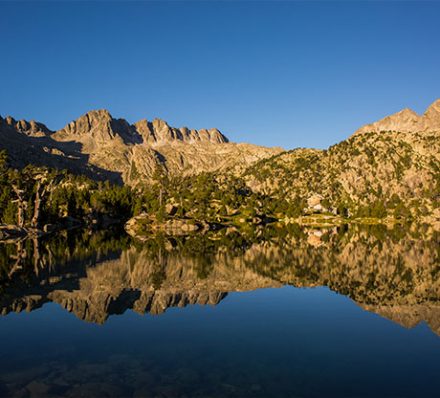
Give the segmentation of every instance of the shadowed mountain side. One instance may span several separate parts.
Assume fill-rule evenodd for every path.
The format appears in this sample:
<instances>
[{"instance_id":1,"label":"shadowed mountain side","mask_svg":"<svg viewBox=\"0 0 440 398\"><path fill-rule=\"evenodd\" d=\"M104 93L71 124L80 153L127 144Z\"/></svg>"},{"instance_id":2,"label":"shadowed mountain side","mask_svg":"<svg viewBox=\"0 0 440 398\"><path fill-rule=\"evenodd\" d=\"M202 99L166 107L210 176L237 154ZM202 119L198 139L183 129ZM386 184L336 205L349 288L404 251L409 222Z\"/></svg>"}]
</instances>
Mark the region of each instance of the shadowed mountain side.
<instances>
[{"instance_id":1,"label":"shadowed mountain side","mask_svg":"<svg viewBox=\"0 0 440 398\"><path fill-rule=\"evenodd\" d=\"M29 123L30 129L26 131L22 126L27 126L27 122L23 121L16 122L11 118L4 119L0 117L0 149L6 149L12 167L18 168L22 168L30 164L37 166L45 166L62 170L68 170L76 174L83 174L95 180L109 180L115 183L122 183L121 173L104 169L89 163L89 155L82 153L82 144L74 141L59 142L53 139L50 131L46 130L42 134L38 128L39 124L32 122ZM9 120L10 124L6 122Z\"/></svg>"},{"instance_id":2,"label":"shadowed mountain side","mask_svg":"<svg viewBox=\"0 0 440 398\"><path fill-rule=\"evenodd\" d=\"M279 230L274 236L252 238L221 232L205 237L194 237L166 240L152 240L141 246L125 246L117 256L113 250L110 259L91 257L82 253L80 259L72 255L69 266L58 267L54 258L36 274L30 267L24 275L21 270L4 281L2 299L0 303L2 315L12 311L32 310L49 301L56 302L82 319L102 324L111 314L119 314L128 309L141 313L160 314L170 307L192 304L218 304L227 293L288 285L300 287L327 286L332 290L349 297L365 309L381 314L409 328L424 320L438 333L439 316L440 282L438 270L440 259L438 233L397 230L388 231L378 227L371 228L331 229L323 231L308 229L287 233ZM105 248L105 240L98 245ZM49 255L50 244L45 250Z\"/></svg>"},{"instance_id":3,"label":"shadowed mountain side","mask_svg":"<svg viewBox=\"0 0 440 398\"><path fill-rule=\"evenodd\" d=\"M73 172L85 174L95 179L107 179L119 183L124 182L131 185L147 184L158 174L179 175L192 175L204 172L224 171L236 173L255 162L281 152L281 148L267 148L249 144L239 144L229 143L228 139L217 129L192 130L185 127L179 128L170 127L164 120L156 119L151 122L144 119L132 125L123 119L114 119L106 109L89 112L54 133L41 123L23 121L15 121L12 117L0 118L0 149L7 149L14 167L22 167L30 163L37 165L69 170Z\"/></svg>"}]
</instances>

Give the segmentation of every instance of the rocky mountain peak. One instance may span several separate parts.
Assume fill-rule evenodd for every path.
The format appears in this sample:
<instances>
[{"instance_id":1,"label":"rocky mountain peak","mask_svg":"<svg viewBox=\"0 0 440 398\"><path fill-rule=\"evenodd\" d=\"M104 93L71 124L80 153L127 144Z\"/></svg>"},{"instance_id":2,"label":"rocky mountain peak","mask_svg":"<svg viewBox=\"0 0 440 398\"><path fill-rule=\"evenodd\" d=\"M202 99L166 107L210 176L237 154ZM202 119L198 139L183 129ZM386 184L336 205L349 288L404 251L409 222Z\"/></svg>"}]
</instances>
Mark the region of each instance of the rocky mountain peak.
<instances>
[{"instance_id":1,"label":"rocky mountain peak","mask_svg":"<svg viewBox=\"0 0 440 398\"><path fill-rule=\"evenodd\" d=\"M84 116L86 116L91 119L104 119L109 120L113 119L113 118L109 111L105 109L100 109L96 110L92 110L86 113Z\"/></svg>"},{"instance_id":2,"label":"rocky mountain peak","mask_svg":"<svg viewBox=\"0 0 440 398\"><path fill-rule=\"evenodd\" d=\"M431 132L433 131L440 132L440 99L439 99L429 106L424 114L420 115L410 109L406 108L396 113L386 117L376 122L367 125L357 130L355 134L370 132L376 132L378 133L386 131L401 132L420 132L427 131Z\"/></svg>"},{"instance_id":3,"label":"rocky mountain peak","mask_svg":"<svg viewBox=\"0 0 440 398\"><path fill-rule=\"evenodd\" d=\"M111 120L113 119L109 112L105 110L93 110L81 116L77 119L71 122L58 132L59 135L65 134L66 135L77 135L90 134L94 130L100 129L104 129L108 130Z\"/></svg>"},{"instance_id":4,"label":"rocky mountain peak","mask_svg":"<svg viewBox=\"0 0 440 398\"><path fill-rule=\"evenodd\" d=\"M8 127L13 129L18 132L30 136L45 136L49 135L53 132L47 128L44 124L36 122L35 120L28 121L23 119L16 121L12 116L8 116L4 119L0 118L0 123L3 121Z\"/></svg>"},{"instance_id":5,"label":"rocky mountain peak","mask_svg":"<svg viewBox=\"0 0 440 398\"><path fill-rule=\"evenodd\" d=\"M438 99L430 105L427 109L424 115L426 117L434 121L439 125L440 125L440 99Z\"/></svg>"},{"instance_id":6,"label":"rocky mountain peak","mask_svg":"<svg viewBox=\"0 0 440 398\"><path fill-rule=\"evenodd\" d=\"M389 117L393 117L397 119L400 118L400 119L409 118L409 119L414 118L419 118L419 116L416 112L409 108L405 108L400 111Z\"/></svg>"},{"instance_id":7,"label":"rocky mountain peak","mask_svg":"<svg viewBox=\"0 0 440 398\"><path fill-rule=\"evenodd\" d=\"M137 122L133 125L136 130L140 135L142 138L144 142L152 144L153 143L157 141L152 123L145 119L142 119Z\"/></svg>"},{"instance_id":8,"label":"rocky mountain peak","mask_svg":"<svg viewBox=\"0 0 440 398\"><path fill-rule=\"evenodd\" d=\"M74 121L70 123L56 133L55 137L61 140L93 140L95 147L101 143L122 139L125 144L139 144L143 142L150 145L157 144L168 144L174 142L184 142L188 143L203 142L218 144L228 142L228 139L217 129L212 129L190 130L185 127L180 129L172 127L164 120L157 118L151 121L143 119L131 125L124 119L114 119L110 113L104 109L90 111Z\"/></svg>"},{"instance_id":9,"label":"rocky mountain peak","mask_svg":"<svg viewBox=\"0 0 440 398\"><path fill-rule=\"evenodd\" d=\"M165 169L171 175L190 175L208 171L231 170L238 171L257 161L281 152L281 148L268 148L247 144L228 143L228 139L217 129L190 129L186 127L176 128L161 119L148 120L143 119L131 125L124 119L115 119L105 108L86 113L56 132L49 131L43 124L35 122L17 121L10 117L6 119L0 118L0 149L6 149L18 168L29 163L70 170L76 173L83 173L95 179L109 179L118 183L124 182L133 185L149 182L159 169ZM34 139L36 134L45 135Z\"/></svg>"},{"instance_id":10,"label":"rocky mountain peak","mask_svg":"<svg viewBox=\"0 0 440 398\"><path fill-rule=\"evenodd\" d=\"M121 139L126 143L140 143L140 138L133 127L124 119L114 119L110 113L104 109L99 110L93 110L83 115L76 120L71 122L62 129L57 132L56 136L61 139L74 139L79 136L85 136L93 139L97 142L108 142L117 139Z\"/></svg>"},{"instance_id":11,"label":"rocky mountain peak","mask_svg":"<svg viewBox=\"0 0 440 398\"><path fill-rule=\"evenodd\" d=\"M170 127L167 122L162 119L158 118L156 118L152 121L152 126L153 124L154 128L158 130L163 129L170 129Z\"/></svg>"},{"instance_id":12,"label":"rocky mountain peak","mask_svg":"<svg viewBox=\"0 0 440 398\"><path fill-rule=\"evenodd\" d=\"M152 127L154 131L156 137L156 141L164 142L168 142L178 140L182 139L181 138L178 133L176 129L170 127L167 122L161 119L157 118L155 118L152 122Z\"/></svg>"},{"instance_id":13,"label":"rocky mountain peak","mask_svg":"<svg viewBox=\"0 0 440 398\"><path fill-rule=\"evenodd\" d=\"M187 143L204 142L219 144L229 142L227 138L217 129L205 129L197 130L186 127L176 128L170 127L168 123L161 119L157 118L150 122L144 118L133 125L145 142L153 144L165 144L173 142L183 142Z\"/></svg>"}]
</instances>

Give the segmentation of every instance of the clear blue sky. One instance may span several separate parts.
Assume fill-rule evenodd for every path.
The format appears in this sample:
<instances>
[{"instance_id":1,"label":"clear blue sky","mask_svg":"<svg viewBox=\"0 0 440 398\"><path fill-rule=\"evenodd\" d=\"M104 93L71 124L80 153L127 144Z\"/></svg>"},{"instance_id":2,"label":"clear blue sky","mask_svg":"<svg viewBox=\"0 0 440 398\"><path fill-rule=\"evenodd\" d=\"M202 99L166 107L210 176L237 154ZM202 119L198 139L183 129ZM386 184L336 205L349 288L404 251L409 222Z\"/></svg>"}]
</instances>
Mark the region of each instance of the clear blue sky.
<instances>
[{"instance_id":1,"label":"clear blue sky","mask_svg":"<svg viewBox=\"0 0 440 398\"><path fill-rule=\"evenodd\" d=\"M123 117L132 122L142 118L161 117L176 126L184 125L195 128L217 127L233 140L292 148L300 146L325 147L345 138L360 126L406 107L421 112L440 95L440 2L296 1L245 1L106 2L0 2L0 115L44 121L51 129L57 129L91 109L106 108L116 117Z\"/></svg>"}]
</instances>

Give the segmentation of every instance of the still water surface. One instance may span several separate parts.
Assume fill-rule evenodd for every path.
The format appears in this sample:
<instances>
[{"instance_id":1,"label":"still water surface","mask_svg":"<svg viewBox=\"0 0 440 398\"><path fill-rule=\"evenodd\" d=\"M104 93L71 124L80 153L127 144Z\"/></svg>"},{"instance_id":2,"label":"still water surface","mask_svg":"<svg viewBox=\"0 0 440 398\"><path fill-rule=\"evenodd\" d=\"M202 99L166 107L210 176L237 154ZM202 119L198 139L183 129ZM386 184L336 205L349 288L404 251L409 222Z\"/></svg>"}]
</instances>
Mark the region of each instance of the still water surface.
<instances>
[{"instance_id":1,"label":"still water surface","mask_svg":"<svg viewBox=\"0 0 440 398\"><path fill-rule=\"evenodd\" d=\"M250 235L222 232L215 236L171 239L162 236L143 243L133 242L120 234L87 233L61 236L49 241L27 242L22 247L4 245L1 252L3 264L0 309L0 396L142 397L440 397L440 376L439 234L431 231L387 231L368 228L351 230L306 230L254 232ZM15 252L25 250L24 261L17 267Z\"/></svg>"}]
</instances>

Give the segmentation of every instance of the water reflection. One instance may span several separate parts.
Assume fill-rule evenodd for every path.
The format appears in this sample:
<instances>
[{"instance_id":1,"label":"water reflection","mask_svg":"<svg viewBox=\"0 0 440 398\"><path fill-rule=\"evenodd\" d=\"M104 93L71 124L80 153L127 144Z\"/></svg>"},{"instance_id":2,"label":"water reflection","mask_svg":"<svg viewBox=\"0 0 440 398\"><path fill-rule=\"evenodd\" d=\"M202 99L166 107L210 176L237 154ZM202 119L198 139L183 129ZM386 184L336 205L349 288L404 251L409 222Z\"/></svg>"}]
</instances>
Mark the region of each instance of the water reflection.
<instances>
[{"instance_id":1,"label":"water reflection","mask_svg":"<svg viewBox=\"0 0 440 398\"><path fill-rule=\"evenodd\" d=\"M184 307L190 304L216 305L230 293L287 285L298 287L326 286L336 292L349 297L361 307L409 328L425 321L435 333L440 334L440 233L428 229L374 226L341 227L317 230L292 226L288 229L269 228L249 231L223 230L208 234L175 238L156 236L142 243L133 241L119 231L65 233L48 240L23 242L1 246L1 288L0 311L4 316L11 312L32 311L49 302L55 302L84 321L102 324L113 314L122 314L129 309L139 313L161 314L171 307Z\"/></svg>"}]
</instances>

